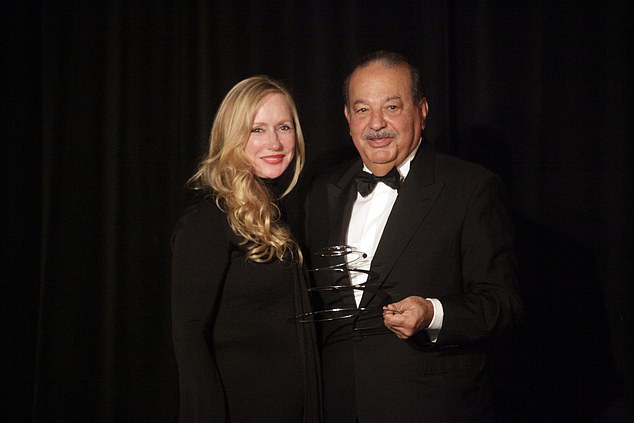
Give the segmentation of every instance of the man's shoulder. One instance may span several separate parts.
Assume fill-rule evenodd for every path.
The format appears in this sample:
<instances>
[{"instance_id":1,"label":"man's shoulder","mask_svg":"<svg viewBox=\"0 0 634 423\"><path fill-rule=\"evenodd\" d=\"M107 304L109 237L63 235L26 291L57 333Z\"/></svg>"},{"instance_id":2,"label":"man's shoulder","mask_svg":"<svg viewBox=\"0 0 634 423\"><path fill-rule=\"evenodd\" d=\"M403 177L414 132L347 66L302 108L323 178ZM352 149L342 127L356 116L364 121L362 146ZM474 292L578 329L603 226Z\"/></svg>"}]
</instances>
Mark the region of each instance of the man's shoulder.
<instances>
[{"instance_id":1,"label":"man's shoulder","mask_svg":"<svg viewBox=\"0 0 634 423\"><path fill-rule=\"evenodd\" d=\"M362 167L361 160L357 157L355 157L338 163L332 167L327 168L318 173L313 180L312 184L317 185L338 184L347 173L354 172Z\"/></svg>"},{"instance_id":2,"label":"man's shoulder","mask_svg":"<svg viewBox=\"0 0 634 423\"><path fill-rule=\"evenodd\" d=\"M478 181L491 178L496 178L496 175L492 171L477 163L473 162L454 156L442 153L436 153L435 162L435 169L436 177L440 179L458 179L468 181Z\"/></svg>"},{"instance_id":3,"label":"man's shoulder","mask_svg":"<svg viewBox=\"0 0 634 423\"><path fill-rule=\"evenodd\" d=\"M434 163L434 182L443 184L446 192L451 193L459 198L471 198L474 192L484 192L494 195L506 196L507 188L503 180L494 172L480 164L457 157L445 154L437 154Z\"/></svg>"}]
</instances>

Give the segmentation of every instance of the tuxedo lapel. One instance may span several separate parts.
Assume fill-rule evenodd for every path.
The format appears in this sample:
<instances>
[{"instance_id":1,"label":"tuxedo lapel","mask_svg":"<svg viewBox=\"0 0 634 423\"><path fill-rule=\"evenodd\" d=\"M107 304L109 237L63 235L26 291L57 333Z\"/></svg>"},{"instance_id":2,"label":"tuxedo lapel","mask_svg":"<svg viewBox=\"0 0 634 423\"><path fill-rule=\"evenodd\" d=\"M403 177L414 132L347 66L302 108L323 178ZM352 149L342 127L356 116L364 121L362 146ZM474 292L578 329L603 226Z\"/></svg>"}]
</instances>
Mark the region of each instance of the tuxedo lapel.
<instances>
[{"instance_id":1,"label":"tuxedo lapel","mask_svg":"<svg viewBox=\"0 0 634 423\"><path fill-rule=\"evenodd\" d=\"M417 156L411 165L410 171L401 188L385 227L372 262L371 270L377 274L379 287L384 285L385 281L396 262L433 205L443 188L444 184L434 182L434 162L435 154L428 145L423 144ZM361 306L367 304L374 295L363 296Z\"/></svg>"},{"instance_id":2,"label":"tuxedo lapel","mask_svg":"<svg viewBox=\"0 0 634 423\"><path fill-rule=\"evenodd\" d=\"M353 177L360 166L350 166L341 177L333 183L329 183L327 187L328 193L329 215L331 219L329 227L329 238L330 245L338 245L345 244L348 227L356 194L356 190Z\"/></svg>"},{"instance_id":3,"label":"tuxedo lapel","mask_svg":"<svg viewBox=\"0 0 634 423\"><path fill-rule=\"evenodd\" d=\"M350 166L339 179L328 184L327 189L330 222L328 229L329 233L328 238L330 246L346 244L348 226L351 216L353 206L357 193L354 181L354 175L361 167L360 160L357 164ZM348 290L339 291L339 292L346 307L356 308L352 291ZM345 276L342 283L341 275L333 275L333 282L338 285L349 283L349 279ZM335 257L330 262L331 265L341 263L343 259L342 257Z\"/></svg>"}]
</instances>

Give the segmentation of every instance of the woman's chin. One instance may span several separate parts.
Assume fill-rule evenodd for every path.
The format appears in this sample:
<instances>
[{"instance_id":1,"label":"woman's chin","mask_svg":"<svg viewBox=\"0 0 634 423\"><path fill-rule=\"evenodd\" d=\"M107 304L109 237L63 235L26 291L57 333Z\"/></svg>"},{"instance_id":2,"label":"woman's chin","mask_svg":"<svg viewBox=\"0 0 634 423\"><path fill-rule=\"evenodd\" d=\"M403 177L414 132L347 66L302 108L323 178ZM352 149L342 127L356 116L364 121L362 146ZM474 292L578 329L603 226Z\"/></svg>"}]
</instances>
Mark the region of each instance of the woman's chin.
<instances>
[{"instance_id":1,"label":"woman's chin","mask_svg":"<svg viewBox=\"0 0 634 423\"><path fill-rule=\"evenodd\" d=\"M284 173L285 169L286 168L277 168L273 169L263 169L256 172L256 176L266 179L275 179L282 175Z\"/></svg>"}]
</instances>

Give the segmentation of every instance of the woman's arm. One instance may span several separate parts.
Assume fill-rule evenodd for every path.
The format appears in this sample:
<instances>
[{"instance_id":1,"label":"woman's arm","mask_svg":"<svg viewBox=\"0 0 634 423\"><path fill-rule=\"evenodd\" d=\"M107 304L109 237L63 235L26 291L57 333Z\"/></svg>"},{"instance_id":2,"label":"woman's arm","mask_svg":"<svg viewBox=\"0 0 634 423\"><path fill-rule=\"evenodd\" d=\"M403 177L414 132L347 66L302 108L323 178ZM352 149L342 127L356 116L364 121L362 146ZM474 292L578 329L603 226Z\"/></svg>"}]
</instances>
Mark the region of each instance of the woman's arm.
<instances>
[{"instance_id":1,"label":"woman's arm","mask_svg":"<svg viewBox=\"0 0 634 423\"><path fill-rule=\"evenodd\" d=\"M217 208L211 199L205 204L195 206L182 216L175 229L172 242L172 332L179 377L179 392L180 398L179 421L185 423L219 421L225 421L225 399L215 360L208 341L210 320L217 303L229 262L229 245L224 226L224 216Z\"/></svg>"}]
</instances>

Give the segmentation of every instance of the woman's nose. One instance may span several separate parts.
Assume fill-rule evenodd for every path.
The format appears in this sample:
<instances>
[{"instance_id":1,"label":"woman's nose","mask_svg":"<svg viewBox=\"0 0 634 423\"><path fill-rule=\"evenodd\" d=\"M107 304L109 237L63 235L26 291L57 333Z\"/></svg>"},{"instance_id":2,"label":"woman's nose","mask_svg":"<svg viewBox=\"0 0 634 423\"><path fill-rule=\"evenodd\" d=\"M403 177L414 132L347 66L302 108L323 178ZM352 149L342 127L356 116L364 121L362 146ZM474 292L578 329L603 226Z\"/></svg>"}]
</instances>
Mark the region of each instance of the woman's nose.
<instances>
[{"instance_id":1,"label":"woman's nose","mask_svg":"<svg viewBox=\"0 0 634 423\"><path fill-rule=\"evenodd\" d=\"M275 130L269 132L268 143L268 148L272 149L273 150L278 150L282 148L282 146L278 132Z\"/></svg>"}]
</instances>

